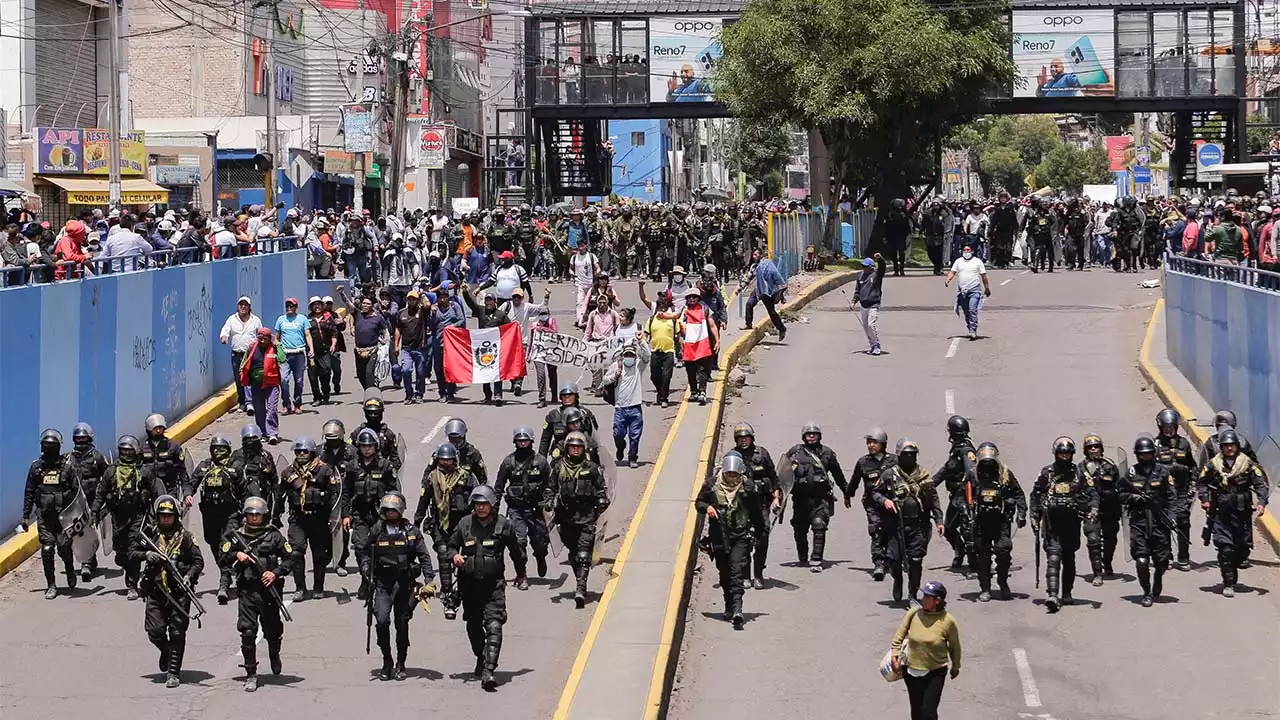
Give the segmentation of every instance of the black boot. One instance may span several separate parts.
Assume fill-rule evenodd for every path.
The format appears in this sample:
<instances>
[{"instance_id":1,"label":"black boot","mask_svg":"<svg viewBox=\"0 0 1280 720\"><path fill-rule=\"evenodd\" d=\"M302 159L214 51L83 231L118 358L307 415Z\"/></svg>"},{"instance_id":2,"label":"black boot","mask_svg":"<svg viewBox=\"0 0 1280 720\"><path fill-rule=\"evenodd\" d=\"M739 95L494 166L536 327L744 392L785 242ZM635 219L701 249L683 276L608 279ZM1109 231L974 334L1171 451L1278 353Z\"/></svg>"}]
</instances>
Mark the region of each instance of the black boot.
<instances>
[{"instance_id":1,"label":"black boot","mask_svg":"<svg viewBox=\"0 0 1280 720\"><path fill-rule=\"evenodd\" d=\"M281 639L272 640L268 639L269 661L271 669L273 675L279 676L282 672L282 663L280 655L281 647Z\"/></svg>"},{"instance_id":2,"label":"black boot","mask_svg":"<svg viewBox=\"0 0 1280 720\"><path fill-rule=\"evenodd\" d=\"M313 574L313 583L314 589L310 596L313 599L323 599L326 574L326 567L320 567L315 570Z\"/></svg>"},{"instance_id":3,"label":"black boot","mask_svg":"<svg viewBox=\"0 0 1280 720\"><path fill-rule=\"evenodd\" d=\"M394 678L398 681L402 681L406 679L407 675L405 664L407 656L408 646L407 642L402 643L398 641L397 645L396 662L394 670Z\"/></svg>"},{"instance_id":4,"label":"black boot","mask_svg":"<svg viewBox=\"0 0 1280 720\"><path fill-rule=\"evenodd\" d=\"M217 592L217 601L219 605L226 605L229 600L229 585L226 578L221 578Z\"/></svg>"},{"instance_id":5,"label":"black boot","mask_svg":"<svg viewBox=\"0 0 1280 720\"><path fill-rule=\"evenodd\" d=\"M1163 580L1163 576L1165 572L1164 568L1157 567L1155 570L1152 585L1152 593L1153 597L1158 599L1162 594Z\"/></svg>"},{"instance_id":6,"label":"black boot","mask_svg":"<svg viewBox=\"0 0 1280 720\"><path fill-rule=\"evenodd\" d=\"M77 586L78 576L74 566L74 561L70 555L64 556L64 570L67 577L67 583L68 589L75 589Z\"/></svg>"},{"instance_id":7,"label":"black boot","mask_svg":"<svg viewBox=\"0 0 1280 720\"><path fill-rule=\"evenodd\" d=\"M580 566L577 570L577 583L574 598L576 608L581 609L585 607L588 575L589 568Z\"/></svg>"},{"instance_id":8,"label":"black boot","mask_svg":"<svg viewBox=\"0 0 1280 720\"><path fill-rule=\"evenodd\" d=\"M801 567L808 564L809 556L809 547L807 534L796 534L796 544L798 561Z\"/></svg>"},{"instance_id":9,"label":"black boot","mask_svg":"<svg viewBox=\"0 0 1280 720\"><path fill-rule=\"evenodd\" d=\"M381 681L389 681L393 676L393 663L390 645L390 626L378 624L375 628L377 639L377 645L382 653L383 664L378 676Z\"/></svg>"},{"instance_id":10,"label":"black boot","mask_svg":"<svg viewBox=\"0 0 1280 720\"><path fill-rule=\"evenodd\" d=\"M502 641L502 623L495 621L489 621L485 627L485 642L483 652L483 669L480 677L482 688L488 691L494 690L497 684L494 675L500 656Z\"/></svg>"},{"instance_id":11,"label":"black boot","mask_svg":"<svg viewBox=\"0 0 1280 720\"><path fill-rule=\"evenodd\" d=\"M1150 607L1153 603L1151 582L1150 577L1150 567L1144 562L1138 562L1136 568L1136 572L1140 586L1143 592L1141 603L1144 607Z\"/></svg>"},{"instance_id":12,"label":"black boot","mask_svg":"<svg viewBox=\"0 0 1280 720\"><path fill-rule=\"evenodd\" d=\"M168 654L169 664L166 682L166 688L177 688L181 683L181 672L185 648L184 644L172 643Z\"/></svg>"},{"instance_id":13,"label":"black boot","mask_svg":"<svg viewBox=\"0 0 1280 720\"><path fill-rule=\"evenodd\" d=\"M546 576L548 567L545 553L539 555L535 555L536 568L538 577L543 578Z\"/></svg>"},{"instance_id":14,"label":"black boot","mask_svg":"<svg viewBox=\"0 0 1280 720\"><path fill-rule=\"evenodd\" d=\"M159 650L158 668L161 673L167 673L169 666L169 645L166 639L157 640L152 638L153 645Z\"/></svg>"},{"instance_id":15,"label":"black boot","mask_svg":"<svg viewBox=\"0 0 1280 720\"><path fill-rule=\"evenodd\" d=\"M893 574L893 581L892 596L895 603L900 603L903 598L903 593L904 587L903 578L901 572L897 572Z\"/></svg>"},{"instance_id":16,"label":"black boot","mask_svg":"<svg viewBox=\"0 0 1280 720\"><path fill-rule=\"evenodd\" d=\"M921 583L922 575L922 560L910 560L908 563L908 586L907 588L910 599L914 601L917 597Z\"/></svg>"},{"instance_id":17,"label":"black boot","mask_svg":"<svg viewBox=\"0 0 1280 720\"><path fill-rule=\"evenodd\" d=\"M41 557L45 580L46 580L46 591L45 595L46 599L53 599L57 597L56 576L54 557L52 553L43 553Z\"/></svg>"},{"instance_id":18,"label":"black boot","mask_svg":"<svg viewBox=\"0 0 1280 720\"><path fill-rule=\"evenodd\" d=\"M254 692L258 689L256 645L256 638L252 639L246 639L242 638L241 654L244 661L243 665L246 672L246 679L243 688L245 692Z\"/></svg>"}]
</instances>

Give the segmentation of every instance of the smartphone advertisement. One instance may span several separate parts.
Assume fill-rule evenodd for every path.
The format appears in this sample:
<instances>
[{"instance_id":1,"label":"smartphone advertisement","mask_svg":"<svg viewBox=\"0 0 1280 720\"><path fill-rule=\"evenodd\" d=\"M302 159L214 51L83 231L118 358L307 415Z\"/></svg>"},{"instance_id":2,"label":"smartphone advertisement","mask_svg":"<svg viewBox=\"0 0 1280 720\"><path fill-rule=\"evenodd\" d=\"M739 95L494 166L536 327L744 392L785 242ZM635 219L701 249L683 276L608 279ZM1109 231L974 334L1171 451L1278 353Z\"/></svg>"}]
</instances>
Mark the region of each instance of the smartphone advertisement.
<instances>
[{"instance_id":1,"label":"smartphone advertisement","mask_svg":"<svg viewBox=\"0 0 1280 720\"><path fill-rule=\"evenodd\" d=\"M1112 10L1014 11L1013 16L1013 59L1019 70L1013 93L1015 97L1074 97L1115 95L1114 73L1115 63L1114 19Z\"/></svg>"},{"instance_id":2,"label":"smartphone advertisement","mask_svg":"<svg viewBox=\"0 0 1280 720\"><path fill-rule=\"evenodd\" d=\"M732 22L732 18L700 16L654 17L649 20L650 54L649 81L651 102L709 102L714 100L713 85L715 66L723 53L720 36L726 22Z\"/></svg>"}]
</instances>

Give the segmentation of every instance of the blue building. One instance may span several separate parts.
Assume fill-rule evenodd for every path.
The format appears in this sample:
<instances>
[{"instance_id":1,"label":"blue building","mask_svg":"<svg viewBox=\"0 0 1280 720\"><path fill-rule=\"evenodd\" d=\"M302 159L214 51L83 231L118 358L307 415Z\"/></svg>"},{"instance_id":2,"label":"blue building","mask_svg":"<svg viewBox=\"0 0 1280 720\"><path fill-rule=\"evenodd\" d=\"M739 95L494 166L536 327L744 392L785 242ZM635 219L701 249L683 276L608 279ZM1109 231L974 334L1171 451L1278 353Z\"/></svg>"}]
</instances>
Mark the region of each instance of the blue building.
<instances>
[{"instance_id":1,"label":"blue building","mask_svg":"<svg viewBox=\"0 0 1280 720\"><path fill-rule=\"evenodd\" d=\"M669 171L668 152L671 148L671 136L666 120L610 120L608 127L608 134L614 147L612 178L613 191L617 196L647 202L667 201L669 197Z\"/></svg>"}]
</instances>

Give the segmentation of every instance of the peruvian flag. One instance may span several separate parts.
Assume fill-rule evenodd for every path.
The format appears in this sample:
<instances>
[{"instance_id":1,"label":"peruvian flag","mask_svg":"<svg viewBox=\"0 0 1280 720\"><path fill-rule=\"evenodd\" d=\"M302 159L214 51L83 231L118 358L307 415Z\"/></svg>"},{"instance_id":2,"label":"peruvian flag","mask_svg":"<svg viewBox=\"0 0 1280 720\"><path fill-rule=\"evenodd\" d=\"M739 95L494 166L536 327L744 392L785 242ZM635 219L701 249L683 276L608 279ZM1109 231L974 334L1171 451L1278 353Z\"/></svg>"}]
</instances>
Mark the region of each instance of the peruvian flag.
<instances>
[{"instance_id":1,"label":"peruvian flag","mask_svg":"<svg viewBox=\"0 0 1280 720\"><path fill-rule=\"evenodd\" d=\"M445 329L443 340L444 349L443 364L445 379L449 382L461 384L491 383L524 377L526 370L526 362L519 323L510 322L500 326L480 329L471 329L451 327Z\"/></svg>"}]
</instances>

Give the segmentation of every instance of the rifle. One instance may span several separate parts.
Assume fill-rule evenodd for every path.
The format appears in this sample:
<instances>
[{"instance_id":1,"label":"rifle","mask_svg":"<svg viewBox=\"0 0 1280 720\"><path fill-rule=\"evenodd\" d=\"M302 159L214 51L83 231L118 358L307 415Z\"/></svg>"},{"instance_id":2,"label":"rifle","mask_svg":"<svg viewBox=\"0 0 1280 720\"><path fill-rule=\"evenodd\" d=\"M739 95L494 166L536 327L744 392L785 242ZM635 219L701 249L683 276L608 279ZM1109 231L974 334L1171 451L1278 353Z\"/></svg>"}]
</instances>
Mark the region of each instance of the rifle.
<instances>
[{"instance_id":1,"label":"rifle","mask_svg":"<svg viewBox=\"0 0 1280 720\"><path fill-rule=\"evenodd\" d=\"M186 581L171 558L166 553L162 552L157 544L144 532L138 533L149 550L161 556L166 569L169 573L170 578L189 599L197 612L193 615L181 606L177 601L162 585L157 582L156 586L175 609L185 617L196 622L198 628L202 627L200 619L207 612L196 596L194 590Z\"/></svg>"},{"instance_id":2,"label":"rifle","mask_svg":"<svg viewBox=\"0 0 1280 720\"><path fill-rule=\"evenodd\" d=\"M365 603L366 605L366 655L370 654L371 650L372 628L373 624L374 606L373 600L374 594L373 582L371 576L369 586ZM370 577L376 567L376 550L377 544L371 538L369 544L370 555L369 564Z\"/></svg>"},{"instance_id":3,"label":"rifle","mask_svg":"<svg viewBox=\"0 0 1280 720\"><path fill-rule=\"evenodd\" d=\"M276 582L274 582L266 587L269 593L276 602L281 611L281 615L286 622L292 622L293 620L284 602L280 593ZM240 552L242 552L249 557L252 564L256 566L261 570L261 564L253 554L250 548L238 532L231 532L232 542L241 548Z\"/></svg>"}]
</instances>

